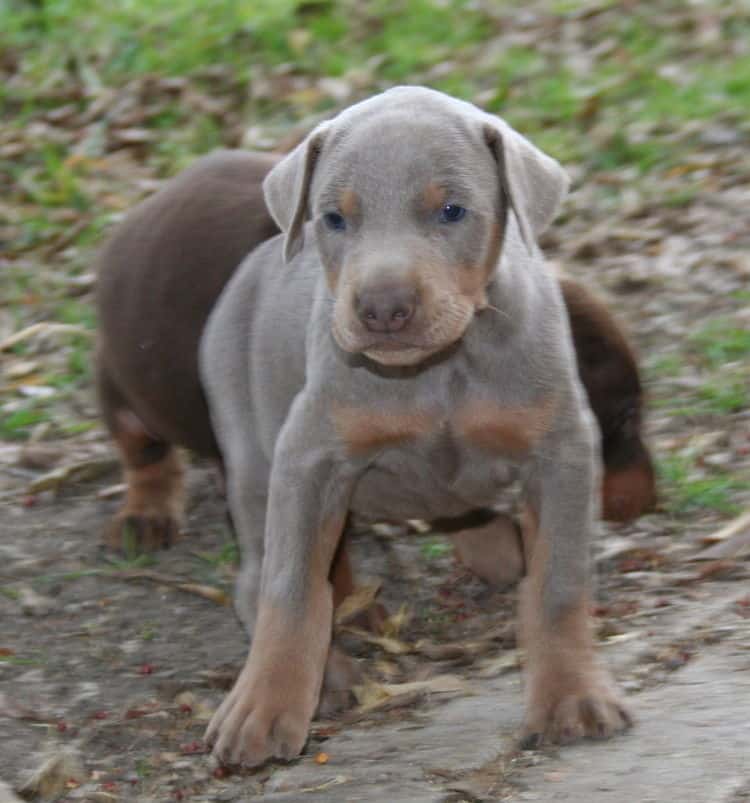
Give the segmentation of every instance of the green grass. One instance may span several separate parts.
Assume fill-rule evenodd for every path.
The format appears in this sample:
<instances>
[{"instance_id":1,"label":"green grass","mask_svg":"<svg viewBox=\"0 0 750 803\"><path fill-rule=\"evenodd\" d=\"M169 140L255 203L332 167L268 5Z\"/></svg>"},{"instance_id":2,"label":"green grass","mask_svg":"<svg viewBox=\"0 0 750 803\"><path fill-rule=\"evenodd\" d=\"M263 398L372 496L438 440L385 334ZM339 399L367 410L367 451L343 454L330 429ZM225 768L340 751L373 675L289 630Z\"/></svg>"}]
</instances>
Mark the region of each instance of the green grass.
<instances>
[{"instance_id":1,"label":"green grass","mask_svg":"<svg viewBox=\"0 0 750 803\"><path fill-rule=\"evenodd\" d=\"M689 341L694 351L698 353L707 364L712 367L721 367L727 363L741 360L750 357L750 328L740 328L733 321L726 319L718 319L712 321L690 337Z\"/></svg>"},{"instance_id":2,"label":"green grass","mask_svg":"<svg viewBox=\"0 0 750 803\"><path fill-rule=\"evenodd\" d=\"M682 455L672 455L660 460L657 465L660 481L660 486L666 498L666 509L675 514L682 515L701 510L729 515L739 513L739 506L733 501L736 492L750 490L750 482L731 473L717 471L710 473L699 472L692 458Z\"/></svg>"},{"instance_id":3,"label":"green grass","mask_svg":"<svg viewBox=\"0 0 750 803\"><path fill-rule=\"evenodd\" d=\"M226 542L220 549L215 552L197 551L193 553L203 564L214 569L220 569L227 566L239 566L240 560L239 548L236 542L232 540Z\"/></svg>"},{"instance_id":4,"label":"green grass","mask_svg":"<svg viewBox=\"0 0 750 803\"><path fill-rule=\"evenodd\" d=\"M428 560L433 560L441 558L452 552L452 544L446 538L439 536L429 536L422 541L420 545L421 554Z\"/></svg>"},{"instance_id":5,"label":"green grass","mask_svg":"<svg viewBox=\"0 0 750 803\"><path fill-rule=\"evenodd\" d=\"M38 401L32 401L22 408L10 413L0 416L0 439L7 440L22 440L27 438L35 426L49 420L49 413L41 408Z\"/></svg>"}]
</instances>

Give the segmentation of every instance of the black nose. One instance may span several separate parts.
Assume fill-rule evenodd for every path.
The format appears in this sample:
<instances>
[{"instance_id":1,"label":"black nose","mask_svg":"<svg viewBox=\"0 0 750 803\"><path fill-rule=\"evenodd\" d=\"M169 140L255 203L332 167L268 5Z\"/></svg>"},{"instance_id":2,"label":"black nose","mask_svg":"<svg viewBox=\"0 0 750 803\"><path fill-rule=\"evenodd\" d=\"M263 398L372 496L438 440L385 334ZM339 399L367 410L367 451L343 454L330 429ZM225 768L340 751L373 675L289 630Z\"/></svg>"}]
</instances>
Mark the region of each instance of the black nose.
<instances>
[{"instance_id":1,"label":"black nose","mask_svg":"<svg viewBox=\"0 0 750 803\"><path fill-rule=\"evenodd\" d=\"M416 294L413 289L406 287L396 287L392 288L378 288L370 290L366 290L355 297L355 312L363 324L370 332L393 333L403 330L408 324L414 314L416 306Z\"/></svg>"}]
</instances>

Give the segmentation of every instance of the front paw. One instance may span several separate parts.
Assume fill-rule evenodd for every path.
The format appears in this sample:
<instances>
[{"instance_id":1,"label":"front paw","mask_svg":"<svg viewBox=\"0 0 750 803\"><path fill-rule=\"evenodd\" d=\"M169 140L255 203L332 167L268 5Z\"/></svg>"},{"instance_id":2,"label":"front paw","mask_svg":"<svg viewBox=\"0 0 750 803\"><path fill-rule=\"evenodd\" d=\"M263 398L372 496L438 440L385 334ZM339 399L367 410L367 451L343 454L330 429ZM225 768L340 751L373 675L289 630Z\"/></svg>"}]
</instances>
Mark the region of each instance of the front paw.
<instances>
[{"instance_id":1,"label":"front paw","mask_svg":"<svg viewBox=\"0 0 750 803\"><path fill-rule=\"evenodd\" d=\"M272 758L290 760L299 755L304 747L319 690L310 688L310 680L290 667L278 666L265 670L253 668L253 660L249 659L231 691L210 721L205 737L208 744L213 745L213 755L223 764L254 767Z\"/></svg>"},{"instance_id":2,"label":"front paw","mask_svg":"<svg viewBox=\"0 0 750 803\"><path fill-rule=\"evenodd\" d=\"M569 744L585 738L606 739L626 730L632 725L632 719L607 673L600 669L593 669L582 673L574 680L562 678L551 673L532 681L532 686L526 719L522 731L520 742L523 749L533 749L545 743Z\"/></svg>"},{"instance_id":3,"label":"front paw","mask_svg":"<svg viewBox=\"0 0 750 803\"><path fill-rule=\"evenodd\" d=\"M179 539L180 527L178 520L167 512L161 511L133 511L125 509L116 515L104 537L105 544L114 550L127 556L134 556L169 548Z\"/></svg>"}]
</instances>

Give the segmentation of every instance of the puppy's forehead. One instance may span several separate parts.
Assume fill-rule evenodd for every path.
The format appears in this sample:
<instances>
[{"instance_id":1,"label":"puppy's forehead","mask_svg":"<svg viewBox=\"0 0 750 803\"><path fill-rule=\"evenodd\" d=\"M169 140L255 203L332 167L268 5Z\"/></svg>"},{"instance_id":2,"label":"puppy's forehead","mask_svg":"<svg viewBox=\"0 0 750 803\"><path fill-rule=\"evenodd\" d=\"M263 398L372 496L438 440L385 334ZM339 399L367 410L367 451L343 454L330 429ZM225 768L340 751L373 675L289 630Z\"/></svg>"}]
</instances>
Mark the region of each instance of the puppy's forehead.
<instances>
[{"instance_id":1,"label":"puppy's forehead","mask_svg":"<svg viewBox=\"0 0 750 803\"><path fill-rule=\"evenodd\" d=\"M411 188L418 191L430 183L467 193L493 176L491 156L476 121L450 105L418 96L415 103L387 102L389 93L385 93L375 104L363 103L335 119L321 155L319 179L316 189L324 191L332 187L352 187L357 191L382 193L385 188Z\"/></svg>"}]
</instances>

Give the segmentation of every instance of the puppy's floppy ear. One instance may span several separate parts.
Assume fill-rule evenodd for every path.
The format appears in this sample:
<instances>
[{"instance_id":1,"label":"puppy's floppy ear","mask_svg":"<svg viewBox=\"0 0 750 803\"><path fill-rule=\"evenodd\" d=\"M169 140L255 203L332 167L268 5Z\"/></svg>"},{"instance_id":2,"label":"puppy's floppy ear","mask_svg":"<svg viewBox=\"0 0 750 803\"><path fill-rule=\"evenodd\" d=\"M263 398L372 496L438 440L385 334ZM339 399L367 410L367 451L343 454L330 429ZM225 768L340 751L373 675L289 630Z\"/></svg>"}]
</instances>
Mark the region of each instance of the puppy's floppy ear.
<instances>
[{"instance_id":1,"label":"puppy's floppy ear","mask_svg":"<svg viewBox=\"0 0 750 803\"><path fill-rule=\"evenodd\" d=\"M527 247L531 251L536 238L549 226L556 214L560 204L567 192L569 184L568 176L558 162L545 154L501 119L487 115L484 130L485 139L493 152L498 164L501 185L518 223L521 235Z\"/></svg>"},{"instance_id":2,"label":"puppy's floppy ear","mask_svg":"<svg viewBox=\"0 0 750 803\"><path fill-rule=\"evenodd\" d=\"M262 183L266 204L274 220L285 235L284 258L288 262L301 250L304 243L303 228L308 213L308 197L313 174L328 128L328 124L324 123L314 129L307 138L273 168Z\"/></svg>"}]
</instances>

